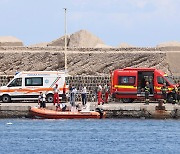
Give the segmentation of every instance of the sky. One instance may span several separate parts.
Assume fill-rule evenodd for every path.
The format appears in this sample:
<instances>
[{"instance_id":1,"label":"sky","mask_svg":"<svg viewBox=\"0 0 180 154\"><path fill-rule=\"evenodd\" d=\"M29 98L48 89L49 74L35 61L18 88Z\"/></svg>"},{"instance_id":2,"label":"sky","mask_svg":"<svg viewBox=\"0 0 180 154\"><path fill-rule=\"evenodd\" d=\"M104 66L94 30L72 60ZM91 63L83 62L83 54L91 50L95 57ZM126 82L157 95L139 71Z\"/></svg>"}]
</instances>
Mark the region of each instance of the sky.
<instances>
[{"instance_id":1,"label":"sky","mask_svg":"<svg viewBox=\"0 0 180 154\"><path fill-rule=\"evenodd\" d=\"M82 29L89 31L101 39L106 45L117 46L124 42L134 46L145 47L153 47L163 42L174 41L180 41L180 0L0 0L0 36L14 36L23 41L24 45L29 45L44 42L49 42L58 38L64 35L64 12L63 8L67 8L67 33L71 34Z\"/></svg>"}]
</instances>

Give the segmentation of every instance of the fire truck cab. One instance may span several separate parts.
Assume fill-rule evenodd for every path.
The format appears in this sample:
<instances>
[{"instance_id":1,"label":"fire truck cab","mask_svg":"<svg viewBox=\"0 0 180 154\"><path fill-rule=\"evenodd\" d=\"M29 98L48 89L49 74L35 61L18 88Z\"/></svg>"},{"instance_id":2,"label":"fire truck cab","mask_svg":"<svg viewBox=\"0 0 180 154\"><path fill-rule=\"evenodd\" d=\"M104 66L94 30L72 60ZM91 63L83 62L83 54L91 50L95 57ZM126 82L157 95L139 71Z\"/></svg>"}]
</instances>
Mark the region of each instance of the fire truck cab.
<instances>
[{"instance_id":1,"label":"fire truck cab","mask_svg":"<svg viewBox=\"0 0 180 154\"><path fill-rule=\"evenodd\" d=\"M154 68L123 68L125 69L120 69L114 70L111 74L111 93L114 98L119 98L120 100L121 98L124 103L128 103L132 102L136 99L141 99L146 96L145 95L144 88L147 81L149 82L150 86L150 99L153 100L161 99L162 97L161 88L165 82L168 88L168 99L170 99L171 93L171 92L175 86L175 83L172 78L168 76L163 72Z\"/></svg>"}]
</instances>

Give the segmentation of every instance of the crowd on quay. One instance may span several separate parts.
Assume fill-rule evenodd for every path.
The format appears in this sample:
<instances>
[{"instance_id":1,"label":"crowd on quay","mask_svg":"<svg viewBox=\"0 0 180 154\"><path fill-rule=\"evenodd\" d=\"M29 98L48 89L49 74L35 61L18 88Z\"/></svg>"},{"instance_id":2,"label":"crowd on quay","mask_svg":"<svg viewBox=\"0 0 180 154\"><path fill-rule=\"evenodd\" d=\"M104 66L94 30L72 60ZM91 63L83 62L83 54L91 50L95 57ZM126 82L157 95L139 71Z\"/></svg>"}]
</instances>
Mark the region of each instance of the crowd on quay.
<instances>
[{"instance_id":1,"label":"crowd on quay","mask_svg":"<svg viewBox=\"0 0 180 154\"><path fill-rule=\"evenodd\" d=\"M180 106L180 81L178 81L178 84L173 88L170 96L168 98L168 94L169 90L166 82L163 83L163 87L162 85L160 92L161 91L163 102L165 104L170 101L173 104L179 104ZM145 89L144 87L145 95L145 104L148 105L149 103L149 96L152 88L149 83L150 82L146 82Z\"/></svg>"},{"instance_id":2,"label":"crowd on quay","mask_svg":"<svg viewBox=\"0 0 180 154\"><path fill-rule=\"evenodd\" d=\"M69 92L68 94L69 102L71 106L71 111L74 111L81 106L84 108L86 108L87 100L87 96L88 92L86 86L83 86L78 88L79 90L74 86L70 84L69 87ZM93 101L97 102L98 105L103 105L108 102L110 94L110 87L107 83L103 88L100 84L94 90ZM67 107L68 106L63 103L60 103L60 100L59 95L60 91L58 85L57 83L53 89L54 96L53 94L53 105L57 106L56 107L56 110L62 110L62 111L66 110ZM179 104L180 106L180 81L179 81L172 91L172 95L170 97L171 102L172 100L172 104ZM161 91L162 97L164 104L168 102L168 95L169 89L165 82L161 88ZM146 82L146 84L144 88L145 96L145 104L148 105L149 103L149 97L151 89L149 82ZM38 104L40 104L40 108L45 108L46 106L46 95L43 93L41 91L38 100ZM82 103L76 103L76 94L81 94L81 97ZM66 101L66 91L67 90L63 89L63 95L62 99L64 100L65 99Z\"/></svg>"},{"instance_id":3,"label":"crowd on quay","mask_svg":"<svg viewBox=\"0 0 180 154\"><path fill-rule=\"evenodd\" d=\"M87 101L87 97L88 93L86 86L79 87L77 91L77 89L76 87L70 84L69 87L68 95L68 99L67 99L66 95L66 91L67 90L63 89L63 93L62 100L68 100L71 106L71 110L73 111L82 106L82 108L86 108ZM99 86L95 88L94 91L92 100L98 102L98 105L102 104L103 105L105 104L103 103L108 103L108 101L110 93L110 88L108 84L107 84L103 87L103 89L101 85L97 85ZM56 106L56 110L66 110L67 107L68 106L61 102L59 96L60 91L58 85L57 83L53 89L53 105ZM46 96L44 93L40 92L40 94L38 98L38 104L40 107L41 108L45 108L46 106ZM77 94L81 94L81 98L82 102L80 103L76 103L76 96Z\"/></svg>"}]
</instances>

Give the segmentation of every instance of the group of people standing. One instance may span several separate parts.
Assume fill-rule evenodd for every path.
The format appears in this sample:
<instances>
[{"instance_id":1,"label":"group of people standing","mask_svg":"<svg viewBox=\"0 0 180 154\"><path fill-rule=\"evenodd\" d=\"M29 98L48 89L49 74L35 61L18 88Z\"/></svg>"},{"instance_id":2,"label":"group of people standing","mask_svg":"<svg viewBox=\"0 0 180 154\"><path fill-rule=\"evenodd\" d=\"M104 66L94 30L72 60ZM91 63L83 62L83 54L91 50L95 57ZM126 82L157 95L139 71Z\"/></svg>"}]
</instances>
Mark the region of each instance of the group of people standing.
<instances>
[{"instance_id":1,"label":"group of people standing","mask_svg":"<svg viewBox=\"0 0 180 154\"><path fill-rule=\"evenodd\" d=\"M168 87L165 82L161 88L161 92L163 101L165 103L169 102L167 101L171 99L173 104L178 103L180 103L180 80L178 83L178 86L175 86L170 95L168 95L169 91ZM69 100L72 107L75 107L76 105L75 101L76 99L76 93L80 93L81 94L82 102L83 107L85 107L87 102L87 90L85 86L82 86L78 91L75 86L69 85ZM95 94L97 99L98 105L106 103L108 103L108 101L110 93L110 88L108 84L107 84L102 88L101 84L100 86L99 84L96 90L95 89ZM66 108L66 105L60 103L59 94L60 91L57 83L53 89L53 94L54 92L53 98L54 102L53 103L55 106L57 103L57 111L60 107L61 110ZM40 92L40 94L38 98L38 104L40 104L40 108L45 108L46 106L46 97L45 93ZM146 82L145 89L144 87L145 97L145 104L149 104L149 97L151 89L149 82ZM65 96L65 92L63 89L63 93Z\"/></svg>"},{"instance_id":2,"label":"group of people standing","mask_svg":"<svg viewBox=\"0 0 180 154\"><path fill-rule=\"evenodd\" d=\"M82 102L83 107L85 107L87 102L87 91L86 86L79 87L81 88L79 90L75 89L77 88L75 87L70 84L69 87L69 98L71 106L74 107L76 106L75 99L76 101L76 94L79 93L81 94Z\"/></svg>"},{"instance_id":3,"label":"group of people standing","mask_svg":"<svg viewBox=\"0 0 180 154\"><path fill-rule=\"evenodd\" d=\"M56 109L60 108L60 104L59 93L60 92L58 86L58 85L57 83L53 89L53 105L56 105L57 103ZM40 108L46 108L46 94L42 92L40 92L40 94L38 98L38 105L40 105Z\"/></svg>"},{"instance_id":4,"label":"group of people standing","mask_svg":"<svg viewBox=\"0 0 180 154\"><path fill-rule=\"evenodd\" d=\"M101 85L99 85L97 91L97 95L98 105L102 104L103 106L104 103L108 103L108 100L110 92L110 88L108 84L106 84L103 89ZM102 95L103 97L103 91L104 93L104 99L103 99Z\"/></svg>"},{"instance_id":5,"label":"group of people standing","mask_svg":"<svg viewBox=\"0 0 180 154\"><path fill-rule=\"evenodd\" d=\"M86 86L83 86L78 89L80 90L75 89L77 88L75 87L70 84L69 87L69 100L72 107L75 107L76 105L75 101L76 99L76 93L81 94L82 104L83 107L85 107L87 102L87 91ZM102 88L101 84L100 86L99 84L95 91L95 94L97 99L98 105L102 104L103 105L104 103L108 103L108 100L110 92L110 88L108 84L107 84ZM55 87L53 89L53 105L56 105L57 110L60 109L62 109L62 103L60 103L59 94L60 90L59 89L58 84L55 84ZM46 97L45 93L40 92L40 94L38 98L38 104L40 104L40 108L45 108L46 106Z\"/></svg>"},{"instance_id":6,"label":"group of people standing","mask_svg":"<svg viewBox=\"0 0 180 154\"><path fill-rule=\"evenodd\" d=\"M172 102L172 104L176 104L180 102L180 81L179 81L177 86L176 86L172 89L171 96L170 94L169 98ZM167 103L168 101L168 94L169 90L167 85L165 84L167 83L164 83L161 89L162 95L162 96L164 103Z\"/></svg>"},{"instance_id":7,"label":"group of people standing","mask_svg":"<svg viewBox=\"0 0 180 154\"><path fill-rule=\"evenodd\" d=\"M168 87L166 83L166 82L162 84L164 85L161 87L161 91L162 97L164 104L168 102L169 100L173 103L172 104L180 103L180 81L179 81L177 86L176 86L172 89L171 94L168 95L169 91ZM144 89L145 93L145 104L149 104L150 87L149 82L148 81L147 83L146 81L146 85Z\"/></svg>"}]
</instances>

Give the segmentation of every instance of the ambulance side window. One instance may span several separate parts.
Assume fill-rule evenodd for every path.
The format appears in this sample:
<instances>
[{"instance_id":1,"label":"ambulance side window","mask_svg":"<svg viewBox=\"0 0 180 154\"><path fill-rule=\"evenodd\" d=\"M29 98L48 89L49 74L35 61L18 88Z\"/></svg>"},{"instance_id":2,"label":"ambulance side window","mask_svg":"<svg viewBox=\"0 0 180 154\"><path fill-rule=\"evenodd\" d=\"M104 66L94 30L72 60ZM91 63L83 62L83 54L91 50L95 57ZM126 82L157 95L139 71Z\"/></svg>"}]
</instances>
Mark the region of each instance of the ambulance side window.
<instances>
[{"instance_id":1,"label":"ambulance side window","mask_svg":"<svg viewBox=\"0 0 180 154\"><path fill-rule=\"evenodd\" d=\"M134 76L119 76L118 79L118 84L121 85L134 85L136 80L136 77Z\"/></svg>"},{"instance_id":2,"label":"ambulance side window","mask_svg":"<svg viewBox=\"0 0 180 154\"><path fill-rule=\"evenodd\" d=\"M25 78L25 86L43 86L43 77L28 77L30 78Z\"/></svg>"},{"instance_id":3,"label":"ambulance side window","mask_svg":"<svg viewBox=\"0 0 180 154\"><path fill-rule=\"evenodd\" d=\"M17 78L13 80L8 86L9 87L17 87L22 86L22 78Z\"/></svg>"}]
</instances>

